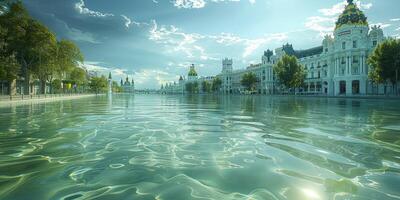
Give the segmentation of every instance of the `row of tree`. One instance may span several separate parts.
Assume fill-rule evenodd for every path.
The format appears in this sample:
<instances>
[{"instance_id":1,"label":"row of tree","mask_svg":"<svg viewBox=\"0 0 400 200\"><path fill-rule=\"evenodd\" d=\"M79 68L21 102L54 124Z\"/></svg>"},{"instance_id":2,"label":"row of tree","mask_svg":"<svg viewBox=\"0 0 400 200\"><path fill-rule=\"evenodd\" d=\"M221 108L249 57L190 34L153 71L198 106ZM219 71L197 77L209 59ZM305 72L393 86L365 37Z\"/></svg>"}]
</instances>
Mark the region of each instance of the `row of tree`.
<instances>
[{"instance_id":1,"label":"row of tree","mask_svg":"<svg viewBox=\"0 0 400 200\"><path fill-rule=\"evenodd\" d=\"M86 71L78 66L84 59L79 49L72 41L64 40L57 40L56 35L49 30L46 26L31 17L20 1L13 2L9 1L4 1L1 6L0 25L0 80L4 80L10 83L10 87L15 87L15 81L19 75L24 78L25 84L25 93L31 93L29 89L33 79L40 80L41 93L45 93L47 83L49 84L52 92L57 92L61 86L61 82L67 82L73 85L86 85L88 81Z\"/></svg>"},{"instance_id":2,"label":"row of tree","mask_svg":"<svg viewBox=\"0 0 400 200\"><path fill-rule=\"evenodd\" d=\"M213 82L206 81L202 81L201 84L201 92L204 93L214 93L218 92L222 84L222 80L218 77L216 77L211 81ZM200 89L199 87L199 83L196 81L194 82L192 82L186 83L185 88L186 92L190 94L194 94L199 93Z\"/></svg>"}]
</instances>

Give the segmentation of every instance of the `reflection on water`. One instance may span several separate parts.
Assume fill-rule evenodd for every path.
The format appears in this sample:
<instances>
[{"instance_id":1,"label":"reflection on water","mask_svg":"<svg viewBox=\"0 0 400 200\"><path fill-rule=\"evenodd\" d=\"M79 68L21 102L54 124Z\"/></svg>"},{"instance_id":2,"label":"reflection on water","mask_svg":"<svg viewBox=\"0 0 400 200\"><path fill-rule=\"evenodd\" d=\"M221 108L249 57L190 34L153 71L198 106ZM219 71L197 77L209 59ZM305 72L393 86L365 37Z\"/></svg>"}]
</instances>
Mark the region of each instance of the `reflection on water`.
<instances>
[{"instance_id":1,"label":"reflection on water","mask_svg":"<svg viewBox=\"0 0 400 200\"><path fill-rule=\"evenodd\" d=\"M116 95L111 98L105 96L65 101L0 108L0 199L20 200L31 199L173 199L291 199L295 200L334 199L400 199L400 110L399 101L308 98L283 98L227 96L140 96Z\"/></svg>"}]
</instances>

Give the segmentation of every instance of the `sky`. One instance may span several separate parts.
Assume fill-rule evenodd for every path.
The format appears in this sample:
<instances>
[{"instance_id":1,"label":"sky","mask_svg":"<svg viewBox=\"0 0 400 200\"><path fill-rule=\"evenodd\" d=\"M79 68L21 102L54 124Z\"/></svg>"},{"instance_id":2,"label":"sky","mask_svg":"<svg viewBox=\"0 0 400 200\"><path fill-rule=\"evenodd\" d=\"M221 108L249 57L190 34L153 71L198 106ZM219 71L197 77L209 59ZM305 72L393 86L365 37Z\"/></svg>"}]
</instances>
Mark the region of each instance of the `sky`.
<instances>
[{"instance_id":1,"label":"sky","mask_svg":"<svg viewBox=\"0 0 400 200\"><path fill-rule=\"evenodd\" d=\"M143 89L147 88L155 89L168 82L177 81L180 75L186 76L190 64L195 64L199 76L211 76L221 72L223 58L232 58L234 62L234 69L240 69L252 64L261 62L261 57L264 51L268 49L274 50L287 43L292 43L295 49L307 49L321 45L323 37L327 34L332 34L338 15L343 11L346 1L342 0L22 0L32 16L46 25L56 34L59 39L68 39L77 43L85 57L85 67L91 70L95 70L102 74L112 73L113 79L119 82L121 78L134 77L136 88ZM356 4L363 10L367 17L370 25L380 25L383 29L386 36L400 37L400 0L355 0Z\"/></svg>"}]
</instances>

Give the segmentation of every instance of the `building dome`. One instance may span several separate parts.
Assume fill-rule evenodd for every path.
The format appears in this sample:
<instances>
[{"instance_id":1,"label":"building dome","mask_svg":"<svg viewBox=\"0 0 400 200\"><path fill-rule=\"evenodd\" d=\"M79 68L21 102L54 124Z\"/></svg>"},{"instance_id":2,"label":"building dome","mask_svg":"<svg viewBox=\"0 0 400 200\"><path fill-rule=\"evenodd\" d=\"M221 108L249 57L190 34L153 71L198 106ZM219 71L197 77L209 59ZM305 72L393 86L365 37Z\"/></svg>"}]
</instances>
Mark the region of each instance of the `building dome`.
<instances>
[{"instance_id":1,"label":"building dome","mask_svg":"<svg viewBox=\"0 0 400 200\"><path fill-rule=\"evenodd\" d=\"M188 73L188 76L192 77L193 76L197 76L197 73L193 64L190 66L190 69Z\"/></svg>"},{"instance_id":2,"label":"building dome","mask_svg":"<svg viewBox=\"0 0 400 200\"><path fill-rule=\"evenodd\" d=\"M367 18L364 14L353 2L353 0L347 0L348 2L348 4L343 12L339 17L336 23L336 25L335 30L336 30L344 25L361 25L368 26Z\"/></svg>"}]
</instances>

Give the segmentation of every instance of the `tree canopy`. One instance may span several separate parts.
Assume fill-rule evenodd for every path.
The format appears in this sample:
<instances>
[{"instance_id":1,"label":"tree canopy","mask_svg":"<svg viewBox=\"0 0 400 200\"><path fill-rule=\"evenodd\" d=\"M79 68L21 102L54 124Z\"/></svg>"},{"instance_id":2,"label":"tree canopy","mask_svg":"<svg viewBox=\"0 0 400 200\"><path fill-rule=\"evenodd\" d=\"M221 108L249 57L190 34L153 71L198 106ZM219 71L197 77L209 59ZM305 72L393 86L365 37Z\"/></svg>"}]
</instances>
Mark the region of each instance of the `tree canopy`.
<instances>
[{"instance_id":1,"label":"tree canopy","mask_svg":"<svg viewBox=\"0 0 400 200\"><path fill-rule=\"evenodd\" d=\"M247 72L249 73L246 73L242 76L241 81L242 86L243 86L249 91L253 91L255 88L256 84L258 80L256 74L252 72Z\"/></svg>"},{"instance_id":2,"label":"tree canopy","mask_svg":"<svg viewBox=\"0 0 400 200\"><path fill-rule=\"evenodd\" d=\"M190 83L186 83L185 88L187 92L191 94L198 93L199 89L199 87L198 82L188 82Z\"/></svg>"},{"instance_id":3,"label":"tree canopy","mask_svg":"<svg viewBox=\"0 0 400 200\"><path fill-rule=\"evenodd\" d=\"M31 77L39 79L42 84L42 94L45 90L46 82L52 82L54 78L63 79L68 77L72 77L76 83L81 84L85 82L86 77L83 70L79 68L79 63L83 62L83 57L80 50L74 42L66 40L57 41L56 35L50 31L47 27L38 21L32 18L24 7L21 1L5 0L1 0L0 5L0 79L12 81L11 80L16 79L18 74L25 76L25 84L29 84Z\"/></svg>"},{"instance_id":4,"label":"tree canopy","mask_svg":"<svg viewBox=\"0 0 400 200\"><path fill-rule=\"evenodd\" d=\"M398 81L400 74L400 39L388 39L381 43L377 46L369 57L367 61L371 68L369 72L369 78L376 83L384 83L386 80L394 84Z\"/></svg>"},{"instance_id":5,"label":"tree canopy","mask_svg":"<svg viewBox=\"0 0 400 200\"><path fill-rule=\"evenodd\" d=\"M222 80L218 77L215 77L212 82L212 91L216 92L220 89L222 84Z\"/></svg>"},{"instance_id":6,"label":"tree canopy","mask_svg":"<svg viewBox=\"0 0 400 200\"><path fill-rule=\"evenodd\" d=\"M11 81L16 79L20 69L20 66L17 61L13 52L7 52L7 44L4 38L5 38L6 32L7 30L0 26L0 80L4 80Z\"/></svg>"},{"instance_id":7,"label":"tree canopy","mask_svg":"<svg viewBox=\"0 0 400 200\"><path fill-rule=\"evenodd\" d=\"M304 83L304 81L306 76L305 67L298 63L297 57L288 55L285 54L275 65L274 67L274 71L280 83L284 85L289 88L296 88L301 87Z\"/></svg>"},{"instance_id":8,"label":"tree canopy","mask_svg":"<svg viewBox=\"0 0 400 200\"><path fill-rule=\"evenodd\" d=\"M92 77L90 80L89 87L90 85L91 90L97 94L102 92L106 92L107 90L108 81L105 76L100 76L102 77Z\"/></svg>"}]
</instances>

